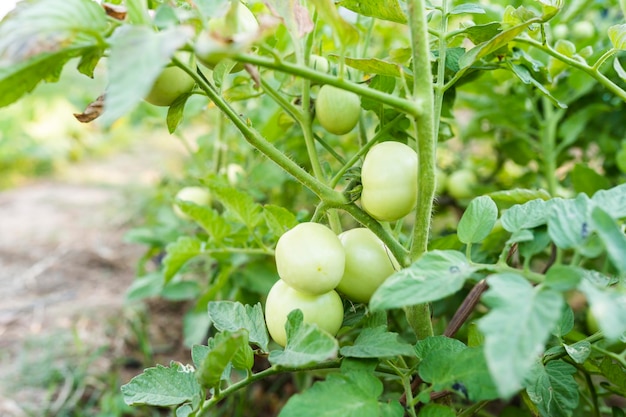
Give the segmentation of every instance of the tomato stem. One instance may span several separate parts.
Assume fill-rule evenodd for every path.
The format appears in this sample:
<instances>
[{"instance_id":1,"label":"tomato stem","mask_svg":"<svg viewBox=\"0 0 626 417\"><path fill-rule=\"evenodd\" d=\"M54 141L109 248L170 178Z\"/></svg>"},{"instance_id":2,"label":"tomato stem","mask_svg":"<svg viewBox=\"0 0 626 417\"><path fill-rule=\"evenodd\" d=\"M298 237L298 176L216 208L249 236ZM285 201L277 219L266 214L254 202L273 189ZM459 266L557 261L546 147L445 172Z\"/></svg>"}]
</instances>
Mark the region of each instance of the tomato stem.
<instances>
[{"instance_id":1,"label":"tomato stem","mask_svg":"<svg viewBox=\"0 0 626 417\"><path fill-rule=\"evenodd\" d=\"M430 60L430 50L427 15L425 11L426 5L424 0L410 0L408 4L408 22L410 30L412 49L412 62L414 71L413 86L414 104L422 110L420 115L414 116L416 131L416 149L419 161L418 174L418 191L417 202L410 254L412 262L420 257L427 249L435 188L436 132L435 121L439 119L436 115L435 100L432 84L432 74ZM422 304L405 308L406 317L419 340L433 335L429 304ZM444 5L442 21L447 18ZM446 65L439 56L439 66ZM440 90L441 96L444 91Z\"/></svg>"}]
</instances>

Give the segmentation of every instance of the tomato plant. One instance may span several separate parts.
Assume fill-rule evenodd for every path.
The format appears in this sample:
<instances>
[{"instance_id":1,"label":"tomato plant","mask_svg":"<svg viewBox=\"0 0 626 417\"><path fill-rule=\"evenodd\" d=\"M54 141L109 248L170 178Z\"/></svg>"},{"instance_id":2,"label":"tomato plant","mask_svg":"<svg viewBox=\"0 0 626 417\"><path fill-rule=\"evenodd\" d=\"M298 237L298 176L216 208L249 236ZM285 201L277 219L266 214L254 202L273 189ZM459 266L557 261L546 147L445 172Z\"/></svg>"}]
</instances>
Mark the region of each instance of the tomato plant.
<instances>
[{"instance_id":1,"label":"tomato plant","mask_svg":"<svg viewBox=\"0 0 626 417\"><path fill-rule=\"evenodd\" d=\"M333 290L320 294L308 294L294 289L282 280L278 280L270 290L267 296L265 308L265 317L269 333L273 340L283 347L288 343L285 328L288 314L295 309L300 309L303 314L303 322L315 324L334 336L339 330L343 321L344 310L342 302L337 292Z\"/></svg>"},{"instance_id":2,"label":"tomato plant","mask_svg":"<svg viewBox=\"0 0 626 417\"><path fill-rule=\"evenodd\" d=\"M197 205L179 198L175 203L192 222L172 221L171 199L155 200L155 213L127 239L148 246L130 293L133 299L184 294L189 305L183 320L192 363L151 367L122 386L126 404L171 407L177 415L235 414L241 404L251 404L242 414L262 414L253 384L285 394L271 415L497 416L606 417L620 415L626 397L624 341L626 326L626 267L624 137L626 94L624 2L568 2L541 0L464 2L459 0L272 1L156 2L119 1L116 9L88 0L30 0L0 23L0 107L16 102L42 81L54 81L65 65L76 63L79 72L94 78L107 70L107 91L77 116L103 129L132 113L166 67L178 68L196 83L192 94L183 94L166 109L164 126L186 145L190 159L178 178L164 180L157 195L172 195L174 184L199 184L211 192L211 205ZM593 314L600 331L588 334L586 314ZM200 66L179 58L181 53L192 54Z\"/></svg>"},{"instance_id":3,"label":"tomato plant","mask_svg":"<svg viewBox=\"0 0 626 417\"><path fill-rule=\"evenodd\" d=\"M418 188L417 174L418 164L417 155L413 149L403 143L389 141L374 145L365 156L361 172L362 191L361 196L361 202L363 209L375 218L384 221L395 221L408 215L414 209Z\"/></svg>"}]
</instances>

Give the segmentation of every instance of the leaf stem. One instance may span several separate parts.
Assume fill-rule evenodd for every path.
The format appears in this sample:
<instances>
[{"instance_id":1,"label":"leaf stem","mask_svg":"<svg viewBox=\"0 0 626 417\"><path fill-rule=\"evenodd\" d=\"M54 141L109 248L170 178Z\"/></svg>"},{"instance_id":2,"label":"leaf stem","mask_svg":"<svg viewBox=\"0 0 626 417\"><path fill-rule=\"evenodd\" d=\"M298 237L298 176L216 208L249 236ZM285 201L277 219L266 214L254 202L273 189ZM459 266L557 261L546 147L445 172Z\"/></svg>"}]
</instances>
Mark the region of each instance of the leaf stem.
<instances>
[{"instance_id":1,"label":"leaf stem","mask_svg":"<svg viewBox=\"0 0 626 417\"><path fill-rule=\"evenodd\" d=\"M586 73L597 81L611 92L626 102L626 91L621 88L598 70L595 66L591 66L584 62L566 56L560 53L547 44L543 44L527 37L520 37L515 39L516 42L524 43L537 48L559 60L569 65Z\"/></svg>"},{"instance_id":2,"label":"leaf stem","mask_svg":"<svg viewBox=\"0 0 626 417\"><path fill-rule=\"evenodd\" d=\"M273 375L290 372L298 372L325 369L331 369L338 368L340 364L340 361L336 360L334 361L320 363L305 367L299 368L294 368L278 366L272 366L262 371L252 374L248 377L227 387L219 392L219 394L212 397L203 403L201 407L196 414L197 417L208 415L209 410L222 399L243 388L255 382Z\"/></svg>"}]
</instances>

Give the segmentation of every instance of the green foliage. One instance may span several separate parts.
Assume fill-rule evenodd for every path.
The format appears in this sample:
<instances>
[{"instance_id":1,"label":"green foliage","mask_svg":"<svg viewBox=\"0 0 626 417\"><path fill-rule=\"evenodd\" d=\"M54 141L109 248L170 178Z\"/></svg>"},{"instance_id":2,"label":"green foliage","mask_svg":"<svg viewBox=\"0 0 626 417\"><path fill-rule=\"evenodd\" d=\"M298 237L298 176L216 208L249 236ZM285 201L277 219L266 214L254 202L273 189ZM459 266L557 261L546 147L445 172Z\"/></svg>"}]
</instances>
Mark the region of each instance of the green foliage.
<instances>
[{"instance_id":1,"label":"green foliage","mask_svg":"<svg viewBox=\"0 0 626 417\"><path fill-rule=\"evenodd\" d=\"M626 259L623 113L626 109L625 72L618 59L624 47L624 18L602 2L521 1L514 4L496 0L485 3L398 1L227 2L199 1L193 9L186 3L125 2L126 19L108 18L98 4L87 0L25 2L0 24L0 106L10 105L43 81L54 82L70 59L79 58L78 70L95 78L101 57L106 56L107 88L99 123L107 129L125 118L143 99L164 67L174 64L194 79L195 89L178 97L163 115L163 126L186 142L191 157L182 178L164 181L146 225L126 237L148 247L127 297L130 301L151 297L192 301L185 317L185 337L195 366L176 363L147 369L121 389L126 403L176 408L176 416L211 415L238 391L279 374L298 390L276 412L283 416L435 416L470 415L494 400L508 404L506 415L577 416L610 414L603 397L625 394L623 342L626 331ZM324 223L335 233L364 226L376 234L399 265L367 303L344 302L344 321L336 337L308 322L301 309L292 310L286 323L287 343L283 350L269 339L262 307L268 290L278 278L273 254L279 237L302 222ZM393 139L416 149L420 163L414 213L394 222L378 222L361 208L361 161L374 144ZM361 103L357 127L344 135L327 135L316 118L315 101L323 84L358 95ZM210 23L233 7L249 7L261 25L259 31L212 33ZM213 198L205 206L175 199L177 190L192 183L205 185ZM180 58L197 52L200 38L221 54L211 69ZM596 21L591 31L562 35L572 23ZM330 58L328 72L306 65L313 54ZM598 333L581 318L589 314L597 321ZM445 395L446 405L430 402ZM205 131L190 144L185 138ZM174 204L185 215L176 218Z\"/></svg>"}]
</instances>

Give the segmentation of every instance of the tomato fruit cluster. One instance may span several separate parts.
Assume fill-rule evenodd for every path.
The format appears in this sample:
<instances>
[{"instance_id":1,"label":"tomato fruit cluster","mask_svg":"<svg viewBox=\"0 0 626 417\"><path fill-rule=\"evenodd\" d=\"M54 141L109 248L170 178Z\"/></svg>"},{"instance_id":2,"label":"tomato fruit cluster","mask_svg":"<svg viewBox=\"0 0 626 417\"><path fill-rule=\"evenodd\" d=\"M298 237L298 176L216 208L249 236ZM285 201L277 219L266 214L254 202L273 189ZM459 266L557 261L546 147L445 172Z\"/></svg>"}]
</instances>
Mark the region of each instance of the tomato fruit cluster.
<instances>
[{"instance_id":1,"label":"tomato fruit cluster","mask_svg":"<svg viewBox=\"0 0 626 417\"><path fill-rule=\"evenodd\" d=\"M388 141L376 144L369 150L364 159L361 171L361 179L362 185L361 202L362 208L374 218L381 221L395 221L401 219L412 211L416 202L418 187L417 177L418 163L417 153L409 146L400 142Z\"/></svg>"},{"instance_id":2,"label":"tomato fruit cluster","mask_svg":"<svg viewBox=\"0 0 626 417\"><path fill-rule=\"evenodd\" d=\"M272 339L282 346L287 344L285 326L288 314L295 309L302 310L304 322L316 324L322 329L333 335L337 334L342 324L344 311L340 294L353 301L367 303L374 292L399 266L384 244L373 232L365 228L358 228L345 231L338 236L326 226L317 223L307 222L296 226L282 235L278 241L275 252L277 270L280 278L269 291L266 302L265 315L267 326Z\"/></svg>"},{"instance_id":3,"label":"tomato fruit cluster","mask_svg":"<svg viewBox=\"0 0 626 417\"><path fill-rule=\"evenodd\" d=\"M361 105L359 96L351 92L329 85L323 85L319 91L315 103L316 116L319 122L324 129L329 132L338 135L346 134L352 130L358 122L361 111Z\"/></svg>"}]
</instances>

